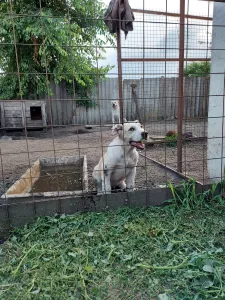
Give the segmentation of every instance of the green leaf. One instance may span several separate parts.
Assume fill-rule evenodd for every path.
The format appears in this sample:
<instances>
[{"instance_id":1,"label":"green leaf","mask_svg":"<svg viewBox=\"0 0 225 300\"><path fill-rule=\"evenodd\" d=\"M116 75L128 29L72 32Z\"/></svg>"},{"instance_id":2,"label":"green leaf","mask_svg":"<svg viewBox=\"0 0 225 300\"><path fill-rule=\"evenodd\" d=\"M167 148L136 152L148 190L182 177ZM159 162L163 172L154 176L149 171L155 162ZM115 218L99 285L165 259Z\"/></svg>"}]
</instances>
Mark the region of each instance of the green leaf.
<instances>
[{"instance_id":1,"label":"green leaf","mask_svg":"<svg viewBox=\"0 0 225 300\"><path fill-rule=\"evenodd\" d=\"M17 241L17 237L15 236L13 236L11 240L14 242L16 242Z\"/></svg>"},{"instance_id":2,"label":"green leaf","mask_svg":"<svg viewBox=\"0 0 225 300\"><path fill-rule=\"evenodd\" d=\"M35 294L39 294L41 290L41 288L39 288L33 291L31 291L31 293L37 295Z\"/></svg>"},{"instance_id":3,"label":"green leaf","mask_svg":"<svg viewBox=\"0 0 225 300\"><path fill-rule=\"evenodd\" d=\"M203 268L204 271L209 273L213 273L214 271L212 266L210 265L204 265Z\"/></svg>"},{"instance_id":4,"label":"green leaf","mask_svg":"<svg viewBox=\"0 0 225 300\"><path fill-rule=\"evenodd\" d=\"M53 235L59 231L58 228L52 228L48 230L48 233L51 235Z\"/></svg>"},{"instance_id":5,"label":"green leaf","mask_svg":"<svg viewBox=\"0 0 225 300\"><path fill-rule=\"evenodd\" d=\"M217 248L219 249L216 249L215 253L223 253L223 249L221 248Z\"/></svg>"},{"instance_id":6,"label":"green leaf","mask_svg":"<svg viewBox=\"0 0 225 300\"><path fill-rule=\"evenodd\" d=\"M78 246L79 245L81 241L80 238L75 238L74 241L75 246Z\"/></svg>"},{"instance_id":7,"label":"green leaf","mask_svg":"<svg viewBox=\"0 0 225 300\"><path fill-rule=\"evenodd\" d=\"M209 280L208 280L204 282L203 285L204 288L207 289L212 286L213 286L213 282Z\"/></svg>"},{"instance_id":8,"label":"green leaf","mask_svg":"<svg viewBox=\"0 0 225 300\"><path fill-rule=\"evenodd\" d=\"M110 283L112 280L111 276L109 275L108 275L105 280L107 283Z\"/></svg>"},{"instance_id":9,"label":"green leaf","mask_svg":"<svg viewBox=\"0 0 225 300\"><path fill-rule=\"evenodd\" d=\"M165 294L159 294L158 297L159 300L169 300L169 299L168 295L164 293Z\"/></svg>"},{"instance_id":10,"label":"green leaf","mask_svg":"<svg viewBox=\"0 0 225 300\"><path fill-rule=\"evenodd\" d=\"M62 223L58 226L62 229L64 228L68 225L66 223Z\"/></svg>"},{"instance_id":11,"label":"green leaf","mask_svg":"<svg viewBox=\"0 0 225 300\"><path fill-rule=\"evenodd\" d=\"M184 72L184 76L193 77L209 76L210 72L210 68L211 66L209 62L193 62L185 67Z\"/></svg>"},{"instance_id":12,"label":"green leaf","mask_svg":"<svg viewBox=\"0 0 225 300\"><path fill-rule=\"evenodd\" d=\"M93 273L93 271L94 267L89 265L88 264L85 268L85 270L89 273Z\"/></svg>"},{"instance_id":13,"label":"green leaf","mask_svg":"<svg viewBox=\"0 0 225 300\"><path fill-rule=\"evenodd\" d=\"M45 261L50 261L52 259L50 258L43 257L42 259Z\"/></svg>"},{"instance_id":14,"label":"green leaf","mask_svg":"<svg viewBox=\"0 0 225 300\"><path fill-rule=\"evenodd\" d=\"M114 45L115 41L114 37L109 34L102 19L101 21L103 5L101 0L91 1L70 0L68 5L68 1L54 0L45 2L42 9L42 17L33 17L33 15L40 16L40 12L39 1L33 1L22 0L18 1L13 1L13 9L16 14L27 15L26 17L20 18L14 18L14 26L16 35L17 49L19 59L20 79L20 85L17 76L9 76L7 75L17 73L17 66L14 48L14 35L12 29L12 24L9 14L9 4L5 5L1 4L0 9L1 16L0 37L1 41L4 41L0 49L0 68L2 72L0 79L0 99L18 99L22 96L25 98L32 94L39 95L48 94L52 94L49 83L52 81L58 83L63 81L72 96L75 90L77 95L84 95L86 99L88 92L92 91L98 80L105 77L111 67L107 66L98 68L96 66L96 53L94 45L98 46L99 58L104 58L103 44ZM80 102L82 106L89 107L92 105L92 99L87 99ZM68 22L68 10L70 15L70 22ZM45 72L50 75L46 78Z\"/></svg>"},{"instance_id":15,"label":"green leaf","mask_svg":"<svg viewBox=\"0 0 225 300\"><path fill-rule=\"evenodd\" d=\"M122 259L124 261L128 261L132 259L132 255L130 254L128 255L124 255Z\"/></svg>"},{"instance_id":16,"label":"green leaf","mask_svg":"<svg viewBox=\"0 0 225 300\"><path fill-rule=\"evenodd\" d=\"M77 253L69 252L68 255L75 258L77 257Z\"/></svg>"},{"instance_id":17,"label":"green leaf","mask_svg":"<svg viewBox=\"0 0 225 300\"><path fill-rule=\"evenodd\" d=\"M105 259L101 261L103 262L102 263L106 265L110 264L109 263L109 260Z\"/></svg>"},{"instance_id":18,"label":"green leaf","mask_svg":"<svg viewBox=\"0 0 225 300\"><path fill-rule=\"evenodd\" d=\"M195 275L193 271L189 270L188 271L184 273L184 277L187 278L191 279L195 277Z\"/></svg>"},{"instance_id":19,"label":"green leaf","mask_svg":"<svg viewBox=\"0 0 225 300\"><path fill-rule=\"evenodd\" d=\"M166 250L166 252L168 252L172 251L174 245L172 244L174 243L168 243Z\"/></svg>"}]
</instances>

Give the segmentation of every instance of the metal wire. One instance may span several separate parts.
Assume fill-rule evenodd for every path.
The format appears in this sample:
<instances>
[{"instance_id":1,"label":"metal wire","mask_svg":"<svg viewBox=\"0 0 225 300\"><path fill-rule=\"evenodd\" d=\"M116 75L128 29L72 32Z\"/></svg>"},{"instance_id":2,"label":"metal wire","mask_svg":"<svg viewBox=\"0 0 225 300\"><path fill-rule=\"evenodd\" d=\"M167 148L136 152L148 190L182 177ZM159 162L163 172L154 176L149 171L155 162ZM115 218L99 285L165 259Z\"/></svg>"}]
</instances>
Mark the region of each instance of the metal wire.
<instances>
[{"instance_id":1,"label":"metal wire","mask_svg":"<svg viewBox=\"0 0 225 300\"><path fill-rule=\"evenodd\" d=\"M15 52L16 72L0 71L0 76L17 76L18 80L20 99L7 99L1 100L2 134L14 129L12 121L4 124L3 120L8 120L10 113L7 105L20 101L22 109L21 114L16 112L12 119L18 121L22 118L25 122L18 128L25 131L20 141L13 138L19 139L19 133L8 133L14 140L10 141L1 141L0 157L1 163L2 193L7 200L6 196L8 184L12 184L23 175L24 168L29 167L30 176L23 178L32 182L39 178L30 171L36 159L53 156L55 169L57 186L55 199L60 202L56 213L62 214L64 210L64 200L59 181L60 169L57 163L57 156L78 156L80 161L86 154L88 167L89 187L88 193L82 186L82 196L93 195L94 189L91 176L94 167L107 150L109 144L112 139L110 132L112 121L111 101L118 100L120 104L120 119L122 123L124 117L131 121L135 119L136 115L140 116L145 130L149 132L150 139L141 155L137 169L136 184L141 190L145 190L167 186L169 181L177 183L188 176L193 177L203 185L208 183L211 179L206 172L208 161L205 143L211 139L222 139L221 164L221 180L223 176L223 138L224 132L222 127L222 136L207 138L207 116L209 96L225 96L210 94L208 78L184 77L184 68L193 62L210 62L210 51L223 49L210 49L210 32L213 26L208 3L208 14L203 16L191 15L189 9L189 3L193 0L188 0L187 11L185 11L185 0L180 0L181 13L173 13L168 10L168 0L165 1L165 12L146 10L146 1L142 0L142 9L133 9L135 16L134 31L129 33L127 39L123 39L120 17L116 39L117 45L116 49L111 45L98 45L98 35L94 37L95 44L85 43L81 41L79 45L72 45L71 19L71 9L68 5L66 21L68 26L68 44L62 45L70 58L74 49L81 51L91 47L95 54L92 61L95 68L94 75L97 83L91 96L86 96L81 99L77 94L75 77L72 81L71 95L60 83L52 83L52 94L48 91L46 95L34 95L34 101L42 101L46 104L47 124L43 127L48 131L35 134L27 124L28 109L25 103L29 103L29 97L24 97L21 85L21 76L45 76L46 86L49 87L49 79L57 75L65 76L70 74L64 72L57 74L48 69L46 50L43 50L45 69L40 72L21 72L19 51L18 47L39 47L43 43L25 43L18 40L15 24L16 20L23 18L39 18L43 37L46 29L43 22L44 17L41 0L39 0L39 14L16 14L13 10L13 1L10 0L10 13L6 14L12 23L13 41L9 43L1 39L0 45L14 47ZM103 73L101 68L104 64L99 58L98 52L103 50L110 51L109 64L118 64L107 75L106 80L100 80ZM30 196L33 202L34 215L37 215L36 206L37 199L31 183ZM174 131L177 137L175 141L166 138L166 134ZM96 23L102 20L95 11L95 18L86 18ZM221 116L215 116L215 119L224 118L224 100L221 109ZM82 106L81 102L85 103L91 100L92 107ZM75 170L63 173L66 175L80 173ZM10 218L10 204L7 204L8 218ZM134 100L132 85L135 86L136 97ZM125 173L127 167L124 147ZM128 203L131 194L127 192L126 195ZM78 75L91 75L81 71ZM105 201L108 206L110 201L107 196ZM54 49L54 45L48 45L49 49ZM33 129L37 129L41 126L33 125ZM84 125L88 125L92 129L86 129ZM191 137L186 137L186 133L191 133ZM146 204L149 203L146 192ZM42 175L46 180L49 175ZM52 19L58 16L47 16ZM216 75L215 71L209 75ZM0 199L0 209L2 204ZM202 39L203 43L198 42Z\"/></svg>"},{"instance_id":2,"label":"metal wire","mask_svg":"<svg viewBox=\"0 0 225 300\"><path fill-rule=\"evenodd\" d=\"M22 121L24 129L26 144L27 155L29 167L29 169L31 168L31 164L30 157L28 141L27 128L26 116L26 112L23 99L23 95L21 85L21 78L19 61L18 54L17 45L17 41L14 23L14 16L13 5L12 0L10 0L9 5L10 3L10 14L12 25L13 38L14 42L15 56L16 62L17 74L19 89L20 99L21 105ZM33 203L33 207L34 217L36 214L36 209L34 201ZM32 184L32 175L30 170L31 186ZM32 195L32 197L32 202L34 199Z\"/></svg>"}]
</instances>

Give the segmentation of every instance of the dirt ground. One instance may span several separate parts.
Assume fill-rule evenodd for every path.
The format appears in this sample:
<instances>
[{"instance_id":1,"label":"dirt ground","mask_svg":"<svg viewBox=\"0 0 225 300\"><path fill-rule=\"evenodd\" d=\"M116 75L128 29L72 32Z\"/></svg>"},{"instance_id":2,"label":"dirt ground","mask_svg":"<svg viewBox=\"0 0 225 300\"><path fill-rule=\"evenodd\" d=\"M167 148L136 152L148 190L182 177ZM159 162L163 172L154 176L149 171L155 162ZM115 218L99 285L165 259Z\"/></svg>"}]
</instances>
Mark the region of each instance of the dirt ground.
<instances>
[{"instance_id":1,"label":"dirt ground","mask_svg":"<svg viewBox=\"0 0 225 300\"><path fill-rule=\"evenodd\" d=\"M96 127L88 131L82 127L69 126L65 127L55 128L46 132L28 132L28 138L24 138L24 133L11 133L12 140L0 140L1 158L0 181L1 179L0 190L1 194L26 171L25 170L33 164L38 158L59 156L86 155L88 164L89 184L90 189L93 188L91 176L94 167L98 162L103 152L114 137L109 127ZM206 141L196 141L194 142L186 142L183 148L183 169L186 174L203 182L207 177L207 162ZM137 170L136 185L139 188L145 187L152 188L160 185L164 185L169 181L177 184L182 178L160 167L147 159L140 157ZM165 145L157 145L142 151L142 154L175 168L177 163L177 147L165 147ZM165 135L167 131L176 129L176 121L165 122L147 123L146 128L150 136L159 135ZM185 124L185 131L193 131L193 135L200 136L204 136L206 127L204 123L194 122L191 124Z\"/></svg>"}]
</instances>

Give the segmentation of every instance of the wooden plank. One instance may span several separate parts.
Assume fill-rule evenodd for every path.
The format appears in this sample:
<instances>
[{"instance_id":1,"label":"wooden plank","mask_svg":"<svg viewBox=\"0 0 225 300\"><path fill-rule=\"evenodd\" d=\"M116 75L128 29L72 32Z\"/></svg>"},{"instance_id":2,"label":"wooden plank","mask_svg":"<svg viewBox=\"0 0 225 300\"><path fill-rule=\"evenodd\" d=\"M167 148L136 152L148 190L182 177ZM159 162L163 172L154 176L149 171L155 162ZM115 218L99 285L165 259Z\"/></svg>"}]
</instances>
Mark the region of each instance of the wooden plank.
<instances>
[{"instance_id":1,"label":"wooden plank","mask_svg":"<svg viewBox=\"0 0 225 300\"><path fill-rule=\"evenodd\" d=\"M63 82L60 82L59 86L58 95L57 95L59 100L60 98L60 101L57 101L58 108L59 107L60 107L59 114L60 112L61 124L64 125L65 125L64 120L65 114L65 110L66 102L63 98L63 89L64 87ZM61 100L63 99L63 101Z\"/></svg>"},{"instance_id":2,"label":"wooden plank","mask_svg":"<svg viewBox=\"0 0 225 300\"><path fill-rule=\"evenodd\" d=\"M43 127L46 127L47 126L47 122L46 109L46 103L44 102L43 101L41 107L42 117L42 121Z\"/></svg>"},{"instance_id":3,"label":"wooden plank","mask_svg":"<svg viewBox=\"0 0 225 300\"><path fill-rule=\"evenodd\" d=\"M41 120L31 120L30 118L26 118L26 125L29 126L43 127L43 121Z\"/></svg>"},{"instance_id":4,"label":"wooden plank","mask_svg":"<svg viewBox=\"0 0 225 300\"><path fill-rule=\"evenodd\" d=\"M151 112L151 118L152 120L154 115L153 104L153 100L151 99L149 99L149 89L150 83L149 78L144 78L143 83L143 108L142 112L143 116L141 117L144 123L148 122L149 120L149 112Z\"/></svg>"},{"instance_id":5,"label":"wooden plank","mask_svg":"<svg viewBox=\"0 0 225 300\"><path fill-rule=\"evenodd\" d=\"M4 102L4 107L7 108L15 108L20 110L21 108L21 102L17 102L19 101L15 102L7 101L9 102L5 101Z\"/></svg>"},{"instance_id":6,"label":"wooden plank","mask_svg":"<svg viewBox=\"0 0 225 300\"><path fill-rule=\"evenodd\" d=\"M23 127L22 120L22 118L5 118L5 127L13 127L11 128Z\"/></svg>"},{"instance_id":7,"label":"wooden plank","mask_svg":"<svg viewBox=\"0 0 225 300\"><path fill-rule=\"evenodd\" d=\"M23 127L26 127L26 118L25 105L23 101L21 104L22 118L22 123Z\"/></svg>"},{"instance_id":8,"label":"wooden plank","mask_svg":"<svg viewBox=\"0 0 225 300\"><path fill-rule=\"evenodd\" d=\"M128 120L131 119L132 111L132 104L130 104L131 94L131 88L129 88L129 83L127 79L126 78L123 82L123 109L124 117L128 119Z\"/></svg>"},{"instance_id":9,"label":"wooden plank","mask_svg":"<svg viewBox=\"0 0 225 300\"><path fill-rule=\"evenodd\" d=\"M165 98L166 96L165 103L165 107L167 119L171 119L172 117L172 95L173 89L172 91L173 87L173 78L167 78L166 83Z\"/></svg>"},{"instance_id":10,"label":"wooden plank","mask_svg":"<svg viewBox=\"0 0 225 300\"><path fill-rule=\"evenodd\" d=\"M22 127L22 118L20 117L6 117L5 119L5 123L7 127L7 124L11 124L12 126L15 125L21 125Z\"/></svg>"},{"instance_id":11,"label":"wooden plank","mask_svg":"<svg viewBox=\"0 0 225 300\"><path fill-rule=\"evenodd\" d=\"M201 91L200 88L200 84L202 80L202 78L196 77L196 82L195 97L195 116L197 117L201 115L200 108L200 100L201 102L200 95Z\"/></svg>"},{"instance_id":12,"label":"wooden plank","mask_svg":"<svg viewBox=\"0 0 225 300\"><path fill-rule=\"evenodd\" d=\"M175 108L174 106L175 116L177 119L178 115L178 90L179 82L179 78L176 78L175 83L175 91L176 89L175 98L176 96L175 103Z\"/></svg>"},{"instance_id":13,"label":"wooden plank","mask_svg":"<svg viewBox=\"0 0 225 300\"><path fill-rule=\"evenodd\" d=\"M158 109L159 107L158 116L159 118L163 118L164 119L166 114L165 109L165 103L164 105L165 97L165 79L164 77L159 79L159 104Z\"/></svg>"},{"instance_id":14,"label":"wooden plank","mask_svg":"<svg viewBox=\"0 0 225 300\"><path fill-rule=\"evenodd\" d=\"M141 116L147 120L155 119L163 117L173 118L177 116L177 93L178 89L177 82L177 78L145 78L141 84L140 80L124 80L123 85L123 96L124 100L123 105L125 115L130 120L134 119L135 109L131 99L131 91L130 84L137 81L137 91L141 109ZM76 109L76 123L82 124L100 124L99 108L101 113L101 123L111 123L111 100L119 98L115 91L118 84L116 78L110 78L99 83L99 92L100 106L86 110L83 106ZM207 114L208 98L208 85L206 82L206 95L207 103L203 104L200 97L202 93L203 82L204 78L196 80L196 78L185 78L184 117L198 117ZM57 85L52 82L51 86L54 94L51 98L51 104L53 120L53 125L68 125L72 123L73 113L73 107L74 101L70 100L64 84ZM18 100L10 101L3 100L1 106L6 106L1 111L2 127L7 127L4 123L3 111L6 117L11 117L15 118L21 116L22 118L21 105L22 102ZM34 100L24 100L26 117L30 116L30 106L41 106L43 118L42 122L46 127L47 120L45 124L43 102L46 106L46 116L50 125L49 103L46 95L46 101ZM13 127L19 126L14 119L8 126ZM92 95L94 99L98 99L94 88ZM165 92L167 97L166 105L168 109L165 112ZM167 89L165 91L165 82ZM204 105L206 111L204 114Z\"/></svg>"},{"instance_id":15,"label":"wooden plank","mask_svg":"<svg viewBox=\"0 0 225 300\"><path fill-rule=\"evenodd\" d=\"M30 110L31 105L32 106L39 107L44 103L47 101L43 101L39 100L35 101L27 100L29 101L24 101L24 105L26 110Z\"/></svg>"},{"instance_id":16,"label":"wooden plank","mask_svg":"<svg viewBox=\"0 0 225 300\"><path fill-rule=\"evenodd\" d=\"M53 96L49 97L51 96L46 95L46 99L48 107L48 112L49 122L51 125L51 121L53 126L54 125L61 125L58 122L57 116L56 103L55 99L56 97L56 84L53 82L51 82L51 91L52 89ZM52 117L52 120L51 119Z\"/></svg>"},{"instance_id":17,"label":"wooden plank","mask_svg":"<svg viewBox=\"0 0 225 300\"><path fill-rule=\"evenodd\" d=\"M22 113L21 110L6 109L4 110L5 114L5 117L13 117L17 118L15 117L20 117L20 118L22 117Z\"/></svg>"},{"instance_id":18,"label":"wooden plank","mask_svg":"<svg viewBox=\"0 0 225 300\"><path fill-rule=\"evenodd\" d=\"M184 90L183 105L183 115L186 119L188 116L188 105L189 99L188 95L190 86L189 87L190 81L188 77L185 77L184 80Z\"/></svg>"},{"instance_id":19,"label":"wooden plank","mask_svg":"<svg viewBox=\"0 0 225 300\"><path fill-rule=\"evenodd\" d=\"M2 102L1 103L1 127L3 127L4 129L5 125L5 112L4 114L5 110L4 105L6 103Z\"/></svg>"},{"instance_id":20,"label":"wooden plank","mask_svg":"<svg viewBox=\"0 0 225 300\"><path fill-rule=\"evenodd\" d=\"M196 98L197 94L197 79L198 79L197 77L193 77L193 79L191 81L193 87L191 91L191 98L190 96L191 101L190 112L190 117L194 118L195 117L199 115L197 115L196 106L197 108L196 104L197 96Z\"/></svg>"},{"instance_id":21,"label":"wooden plank","mask_svg":"<svg viewBox=\"0 0 225 300\"><path fill-rule=\"evenodd\" d=\"M176 81L177 83L177 78L173 78L172 85L172 93L171 97L172 95L171 102L171 111L172 109L171 115L172 119L175 119L176 115L176 107L177 91L177 86Z\"/></svg>"}]
</instances>

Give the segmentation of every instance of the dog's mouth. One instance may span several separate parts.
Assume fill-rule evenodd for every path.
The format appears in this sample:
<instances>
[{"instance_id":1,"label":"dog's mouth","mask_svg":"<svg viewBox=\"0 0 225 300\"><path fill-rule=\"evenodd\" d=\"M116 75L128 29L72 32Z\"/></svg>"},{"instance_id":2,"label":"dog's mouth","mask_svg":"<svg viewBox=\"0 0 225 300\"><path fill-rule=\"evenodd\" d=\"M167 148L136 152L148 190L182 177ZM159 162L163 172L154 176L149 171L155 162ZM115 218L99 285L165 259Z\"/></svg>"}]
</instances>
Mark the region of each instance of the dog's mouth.
<instances>
[{"instance_id":1,"label":"dog's mouth","mask_svg":"<svg viewBox=\"0 0 225 300\"><path fill-rule=\"evenodd\" d=\"M138 141L130 141L130 145L137 148L142 150L145 149L145 145L142 141L136 142Z\"/></svg>"}]
</instances>

